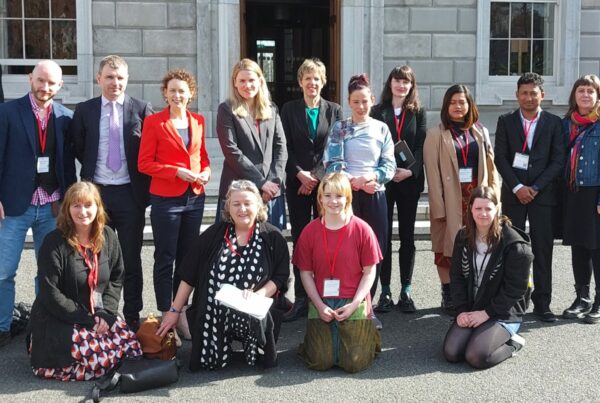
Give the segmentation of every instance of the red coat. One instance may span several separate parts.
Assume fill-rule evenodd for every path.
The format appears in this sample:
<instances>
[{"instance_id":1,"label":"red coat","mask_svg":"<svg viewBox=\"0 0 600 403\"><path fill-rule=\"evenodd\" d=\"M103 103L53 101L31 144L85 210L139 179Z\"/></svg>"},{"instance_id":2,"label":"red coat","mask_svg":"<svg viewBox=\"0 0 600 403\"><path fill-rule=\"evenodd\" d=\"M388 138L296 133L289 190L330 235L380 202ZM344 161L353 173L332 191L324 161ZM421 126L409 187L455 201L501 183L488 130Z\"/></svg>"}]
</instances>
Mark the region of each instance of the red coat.
<instances>
[{"instance_id":1,"label":"red coat","mask_svg":"<svg viewBox=\"0 0 600 403\"><path fill-rule=\"evenodd\" d=\"M170 119L169 106L160 112L146 117L144 121L138 160L138 167L139 171L151 176L150 193L157 196L170 197L180 196L187 190L190 183L184 181L176 176L178 168L186 168L196 173L205 172L210 172L210 163L205 145L205 125L203 116L187 111L190 139L187 150L182 139ZM204 191L204 186L195 182L192 186L194 193L201 195Z\"/></svg>"}]
</instances>

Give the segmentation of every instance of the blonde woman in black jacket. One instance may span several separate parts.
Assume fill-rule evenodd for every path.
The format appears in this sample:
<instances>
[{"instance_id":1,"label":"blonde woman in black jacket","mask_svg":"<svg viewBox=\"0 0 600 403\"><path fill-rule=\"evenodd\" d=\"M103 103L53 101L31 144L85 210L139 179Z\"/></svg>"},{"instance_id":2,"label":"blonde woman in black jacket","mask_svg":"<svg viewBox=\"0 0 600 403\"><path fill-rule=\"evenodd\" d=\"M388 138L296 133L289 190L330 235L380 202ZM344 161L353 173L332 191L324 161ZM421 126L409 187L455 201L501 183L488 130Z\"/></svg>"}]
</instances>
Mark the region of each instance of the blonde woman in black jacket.
<instances>
[{"instance_id":1,"label":"blonde woman in black jacket","mask_svg":"<svg viewBox=\"0 0 600 403\"><path fill-rule=\"evenodd\" d=\"M512 356L525 345L525 340L517 334L529 300L529 287L530 273L533 256L529 240L526 234L511 225L509 220L499 214L497 195L491 187L480 186L472 190L467 215L467 224L457 235L454 246L451 270L451 294L458 314L446 336L443 347L445 357L450 362L457 362L465 360L474 368L482 369L492 367Z\"/></svg>"}]
</instances>

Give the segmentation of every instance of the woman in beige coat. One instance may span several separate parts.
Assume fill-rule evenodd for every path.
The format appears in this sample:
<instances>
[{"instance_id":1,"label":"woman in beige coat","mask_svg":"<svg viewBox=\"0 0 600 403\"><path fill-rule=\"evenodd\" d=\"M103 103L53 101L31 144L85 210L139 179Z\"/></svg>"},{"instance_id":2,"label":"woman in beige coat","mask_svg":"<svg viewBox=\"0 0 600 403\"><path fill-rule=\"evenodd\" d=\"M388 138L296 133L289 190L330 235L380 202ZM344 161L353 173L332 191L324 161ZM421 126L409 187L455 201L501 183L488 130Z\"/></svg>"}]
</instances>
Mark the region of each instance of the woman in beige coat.
<instances>
[{"instance_id":1,"label":"woman in beige coat","mask_svg":"<svg viewBox=\"0 0 600 403\"><path fill-rule=\"evenodd\" d=\"M494 157L488 130L478 122L478 109L470 92L465 85L452 85L445 94L441 111L441 122L439 126L428 129L424 145L424 163L427 177L432 248L435 254L435 262L442 287L442 310L451 315L455 314L450 295L450 264L456 232L463 226L471 190L478 186L489 186L499 190L497 172L493 161Z\"/></svg>"}]
</instances>

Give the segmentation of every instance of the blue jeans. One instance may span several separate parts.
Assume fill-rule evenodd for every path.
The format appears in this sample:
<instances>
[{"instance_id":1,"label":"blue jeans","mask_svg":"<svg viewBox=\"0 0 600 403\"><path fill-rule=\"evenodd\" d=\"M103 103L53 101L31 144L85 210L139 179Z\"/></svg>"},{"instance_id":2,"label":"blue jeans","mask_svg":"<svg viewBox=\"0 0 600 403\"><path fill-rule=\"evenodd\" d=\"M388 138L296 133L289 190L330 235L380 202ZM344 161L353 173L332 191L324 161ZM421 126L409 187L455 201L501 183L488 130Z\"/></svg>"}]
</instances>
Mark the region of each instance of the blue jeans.
<instances>
[{"instance_id":1,"label":"blue jeans","mask_svg":"<svg viewBox=\"0 0 600 403\"><path fill-rule=\"evenodd\" d=\"M197 195L189 191L178 197L163 197L151 195L151 221L155 246L154 259L154 287L158 310L163 312L169 310L172 300L176 293L180 282L177 270L183 259L190 249L194 247L193 242L199 235L203 217L205 198L205 194Z\"/></svg>"},{"instance_id":2,"label":"blue jeans","mask_svg":"<svg viewBox=\"0 0 600 403\"><path fill-rule=\"evenodd\" d=\"M50 203L42 206L30 206L22 216L8 216L0 222L0 331L9 331L11 323L15 299L15 278L28 229L32 228L36 260L43 241L47 234L56 228L56 221L52 213Z\"/></svg>"}]
</instances>

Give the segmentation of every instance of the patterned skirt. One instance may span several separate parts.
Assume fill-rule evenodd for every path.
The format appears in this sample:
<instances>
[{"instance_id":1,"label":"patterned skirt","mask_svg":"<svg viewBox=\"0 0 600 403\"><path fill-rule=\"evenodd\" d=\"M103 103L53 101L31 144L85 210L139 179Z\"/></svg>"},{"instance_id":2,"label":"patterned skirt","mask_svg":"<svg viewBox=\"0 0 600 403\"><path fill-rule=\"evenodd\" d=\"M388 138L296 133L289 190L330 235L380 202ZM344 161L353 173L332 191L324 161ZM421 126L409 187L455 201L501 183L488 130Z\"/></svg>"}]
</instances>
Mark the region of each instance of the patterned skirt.
<instances>
[{"instance_id":1,"label":"patterned skirt","mask_svg":"<svg viewBox=\"0 0 600 403\"><path fill-rule=\"evenodd\" d=\"M63 368L33 368L34 374L40 377L65 381L85 381L102 377L116 367L124 357L134 357L142 355L141 346L136 337L135 333L131 331L123 319L118 318L107 332L100 334L75 324L72 335L73 344L71 348L71 355L74 361L71 365Z\"/></svg>"}]
</instances>

